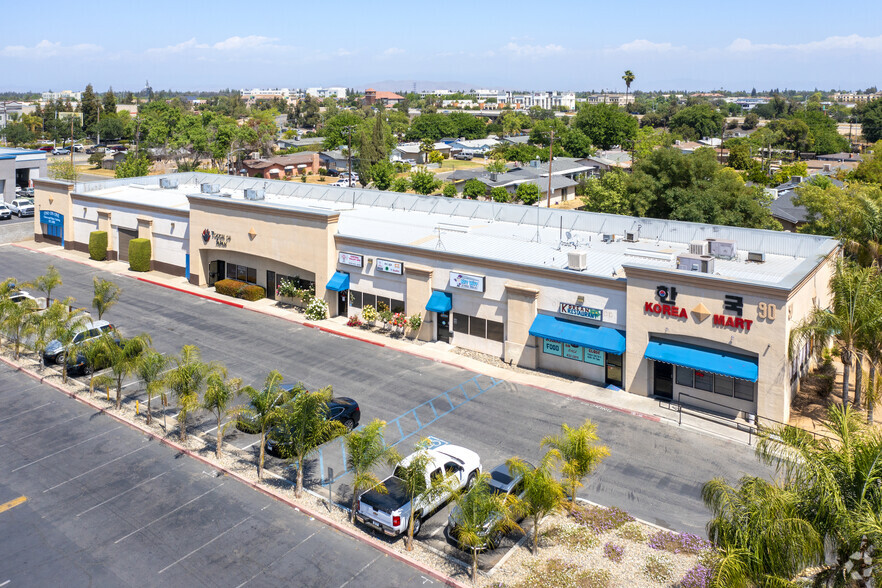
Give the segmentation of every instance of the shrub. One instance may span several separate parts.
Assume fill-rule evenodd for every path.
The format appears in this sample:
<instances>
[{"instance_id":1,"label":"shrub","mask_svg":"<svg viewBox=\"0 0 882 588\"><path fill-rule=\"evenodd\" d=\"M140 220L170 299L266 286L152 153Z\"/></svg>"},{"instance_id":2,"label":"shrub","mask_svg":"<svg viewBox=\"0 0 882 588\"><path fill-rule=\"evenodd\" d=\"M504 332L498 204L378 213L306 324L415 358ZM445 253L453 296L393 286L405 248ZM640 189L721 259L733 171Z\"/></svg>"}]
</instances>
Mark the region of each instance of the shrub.
<instances>
[{"instance_id":1,"label":"shrub","mask_svg":"<svg viewBox=\"0 0 882 588\"><path fill-rule=\"evenodd\" d=\"M472 199L476 199L485 195L487 190L487 186L479 180L472 178L465 182L462 193L464 198Z\"/></svg>"},{"instance_id":2,"label":"shrub","mask_svg":"<svg viewBox=\"0 0 882 588\"><path fill-rule=\"evenodd\" d=\"M670 581L673 573L673 564L669 556L662 554L657 555L649 555L646 560L643 567L643 573L652 580L659 583L664 584Z\"/></svg>"},{"instance_id":3,"label":"shrub","mask_svg":"<svg viewBox=\"0 0 882 588\"><path fill-rule=\"evenodd\" d=\"M354 314L349 317L347 324L347 326L354 327L359 327L363 325L362 321L359 318L357 314Z\"/></svg>"},{"instance_id":4,"label":"shrub","mask_svg":"<svg viewBox=\"0 0 882 588\"><path fill-rule=\"evenodd\" d=\"M601 534L614 529L617 529L627 523L636 520L626 512L616 507L607 508L601 507L587 506L589 507L577 507L573 512L573 518L579 523L590 528L597 534Z\"/></svg>"},{"instance_id":5,"label":"shrub","mask_svg":"<svg viewBox=\"0 0 882 588\"><path fill-rule=\"evenodd\" d=\"M644 542L647 538L640 523L636 522L631 522L625 524L618 529L617 536L634 542Z\"/></svg>"},{"instance_id":6,"label":"shrub","mask_svg":"<svg viewBox=\"0 0 882 588\"><path fill-rule=\"evenodd\" d=\"M713 569L700 563L688 571L680 581L681 588L711 588L714 576Z\"/></svg>"},{"instance_id":7,"label":"shrub","mask_svg":"<svg viewBox=\"0 0 882 588\"><path fill-rule=\"evenodd\" d=\"M395 313L392 317L391 322L394 327L398 328L402 328L406 326L408 322L408 320L404 313L398 312L400 313Z\"/></svg>"},{"instance_id":8,"label":"shrub","mask_svg":"<svg viewBox=\"0 0 882 588\"><path fill-rule=\"evenodd\" d=\"M245 283L237 280L227 279L220 280L215 283L215 291L220 294L235 297L241 288L246 285Z\"/></svg>"},{"instance_id":9,"label":"shrub","mask_svg":"<svg viewBox=\"0 0 882 588\"><path fill-rule=\"evenodd\" d=\"M543 535L553 542L569 548L580 548L585 549L592 548L598 545L598 538L587 529L577 525L567 524L552 528Z\"/></svg>"},{"instance_id":10,"label":"shrub","mask_svg":"<svg viewBox=\"0 0 882 588\"><path fill-rule=\"evenodd\" d=\"M236 297L239 298L250 301L256 301L265 298L265 289L259 285L249 284L245 284L236 292Z\"/></svg>"},{"instance_id":11,"label":"shrub","mask_svg":"<svg viewBox=\"0 0 882 588\"><path fill-rule=\"evenodd\" d=\"M521 183L516 190L516 198L526 205L532 205L538 201L540 194L538 186L532 183Z\"/></svg>"},{"instance_id":12,"label":"shrub","mask_svg":"<svg viewBox=\"0 0 882 588\"><path fill-rule=\"evenodd\" d=\"M306 307L305 314L308 320L322 320L327 318L328 310L328 306L326 302L319 298L313 298Z\"/></svg>"},{"instance_id":13,"label":"shrub","mask_svg":"<svg viewBox=\"0 0 882 588\"><path fill-rule=\"evenodd\" d=\"M664 550L676 554L682 553L691 554L697 554L711 547L709 542L696 535L687 533L677 533L669 531L660 531L652 536L649 541L649 546L654 549L659 550Z\"/></svg>"},{"instance_id":14,"label":"shrub","mask_svg":"<svg viewBox=\"0 0 882 588\"><path fill-rule=\"evenodd\" d=\"M491 198L496 202L501 203L505 203L510 201L511 197L510 193L506 189L498 186L491 189L490 194Z\"/></svg>"},{"instance_id":15,"label":"shrub","mask_svg":"<svg viewBox=\"0 0 882 588\"><path fill-rule=\"evenodd\" d=\"M145 272L150 271L151 254L152 255L150 240L141 238L135 238L130 241L129 246L129 263L131 271Z\"/></svg>"},{"instance_id":16,"label":"shrub","mask_svg":"<svg viewBox=\"0 0 882 588\"><path fill-rule=\"evenodd\" d=\"M606 543L604 547L604 555L613 562L620 563L624 556L624 547L610 543Z\"/></svg>"},{"instance_id":17,"label":"shrub","mask_svg":"<svg viewBox=\"0 0 882 588\"><path fill-rule=\"evenodd\" d=\"M91 231L89 238L89 250L90 258L94 260L101 261L105 260L107 255L108 236L106 231Z\"/></svg>"},{"instance_id":18,"label":"shrub","mask_svg":"<svg viewBox=\"0 0 882 588\"><path fill-rule=\"evenodd\" d=\"M379 312L379 316L380 320L384 323L384 326L389 324L393 322L394 315L388 308Z\"/></svg>"},{"instance_id":19,"label":"shrub","mask_svg":"<svg viewBox=\"0 0 882 588\"><path fill-rule=\"evenodd\" d=\"M422 321L420 314L414 314L407 318L407 323L410 330L414 331L418 331L421 327Z\"/></svg>"},{"instance_id":20,"label":"shrub","mask_svg":"<svg viewBox=\"0 0 882 588\"><path fill-rule=\"evenodd\" d=\"M371 305L365 305L362 310L362 316L364 320L370 323L375 322L379 318L379 314L375 308Z\"/></svg>"},{"instance_id":21,"label":"shrub","mask_svg":"<svg viewBox=\"0 0 882 588\"><path fill-rule=\"evenodd\" d=\"M443 188L442 192L443 196L448 197L457 197L457 189L453 183L446 183Z\"/></svg>"}]
</instances>

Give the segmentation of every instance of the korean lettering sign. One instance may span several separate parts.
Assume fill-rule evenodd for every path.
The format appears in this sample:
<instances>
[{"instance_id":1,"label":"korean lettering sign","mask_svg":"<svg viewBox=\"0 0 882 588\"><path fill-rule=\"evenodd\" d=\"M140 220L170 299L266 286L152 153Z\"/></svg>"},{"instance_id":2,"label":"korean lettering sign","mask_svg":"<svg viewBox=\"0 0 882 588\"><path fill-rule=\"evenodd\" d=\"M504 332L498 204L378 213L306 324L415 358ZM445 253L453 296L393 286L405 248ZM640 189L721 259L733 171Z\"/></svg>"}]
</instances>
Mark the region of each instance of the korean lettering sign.
<instances>
[{"instance_id":1,"label":"korean lettering sign","mask_svg":"<svg viewBox=\"0 0 882 588\"><path fill-rule=\"evenodd\" d=\"M563 357L579 361L583 361L583 348L581 347L564 343L563 346Z\"/></svg>"},{"instance_id":2,"label":"korean lettering sign","mask_svg":"<svg viewBox=\"0 0 882 588\"><path fill-rule=\"evenodd\" d=\"M602 320L603 313L602 309L592 308L579 305L561 302L560 304L559 311L561 314L597 320Z\"/></svg>"},{"instance_id":3,"label":"korean lettering sign","mask_svg":"<svg viewBox=\"0 0 882 588\"><path fill-rule=\"evenodd\" d=\"M479 292L484 292L484 277L454 272L450 272L449 279L449 283L451 287Z\"/></svg>"},{"instance_id":4,"label":"korean lettering sign","mask_svg":"<svg viewBox=\"0 0 882 588\"><path fill-rule=\"evenodd\" d=\"M399 262L377 258L376 262L376 266L377 270L389 273L401 275L403 272L403 264Z\"/></svg>"}]
</instances>

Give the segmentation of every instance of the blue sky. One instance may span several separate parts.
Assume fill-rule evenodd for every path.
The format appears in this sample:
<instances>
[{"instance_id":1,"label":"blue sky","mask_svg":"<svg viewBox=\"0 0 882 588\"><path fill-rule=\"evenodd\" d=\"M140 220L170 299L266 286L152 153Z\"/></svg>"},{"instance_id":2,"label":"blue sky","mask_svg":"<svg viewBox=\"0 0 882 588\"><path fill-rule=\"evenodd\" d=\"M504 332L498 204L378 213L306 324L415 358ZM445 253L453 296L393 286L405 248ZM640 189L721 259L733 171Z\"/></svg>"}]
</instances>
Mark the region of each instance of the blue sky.
<instances>
[{"instance_id":1,"label":"blue sky","mask_svg":"<svg viewBox=\"0 0 882 588\"><path fill-rule=\"evenodd\" d=\"M343 86L360 88L388 80L418 80L515 89L624 90L621 73L629 68L637 75L632 89L714 89L787 88L858 89L882 83L882 2L865 0L848 3L804 2L643 2L514 1L504 2L421 1L405 3L327 2L136 1L120 0L113 2L3 3L3 33L0 37L0 90L82 89L90 81L98 91L141 88L147 79L154 88L209 90L221 88Z\"/></svg>"}]
</instances>

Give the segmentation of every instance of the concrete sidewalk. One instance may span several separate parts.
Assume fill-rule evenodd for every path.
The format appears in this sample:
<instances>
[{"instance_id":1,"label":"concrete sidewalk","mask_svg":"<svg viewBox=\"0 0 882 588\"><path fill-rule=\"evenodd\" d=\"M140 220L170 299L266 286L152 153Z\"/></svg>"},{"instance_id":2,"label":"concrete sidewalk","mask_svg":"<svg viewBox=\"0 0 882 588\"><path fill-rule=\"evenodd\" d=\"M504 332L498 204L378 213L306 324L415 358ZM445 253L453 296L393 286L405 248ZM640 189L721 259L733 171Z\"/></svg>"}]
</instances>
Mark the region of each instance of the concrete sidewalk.
<instances>
[{"instance_id":1,"label":"concrete sidewalk","mask_svg":"<svg viewBox=\"0 0 882 588\"><path fill-rule=\"evenodd\" d=\"M275 301L267 299L252 302L220 295L210 289L193 286L184 278L153 271L147 273L130 271L127 262L113 261L98 262L90 259L87 253L65 250L60 246L47 243L25 242L13 246L61 258L108 272L208 299L224 304L257 312L334 334L446 364L513 383L533 387L541 390L593 404L599 407L662 423L685 427L718 437L746 444L752 441L748 433L722 421L702 418L693 413L679 413L676 406L661 400L632 394L616 389L606 388L583 381L551 377L538 372L528 373L523 370L496 366L456 353L451 346L441 343L417 344L406 338L395 338L346 325L347 317L337 317L320 321L310 321L297 311L277 306Z\"/></svg>"}]
</instances>

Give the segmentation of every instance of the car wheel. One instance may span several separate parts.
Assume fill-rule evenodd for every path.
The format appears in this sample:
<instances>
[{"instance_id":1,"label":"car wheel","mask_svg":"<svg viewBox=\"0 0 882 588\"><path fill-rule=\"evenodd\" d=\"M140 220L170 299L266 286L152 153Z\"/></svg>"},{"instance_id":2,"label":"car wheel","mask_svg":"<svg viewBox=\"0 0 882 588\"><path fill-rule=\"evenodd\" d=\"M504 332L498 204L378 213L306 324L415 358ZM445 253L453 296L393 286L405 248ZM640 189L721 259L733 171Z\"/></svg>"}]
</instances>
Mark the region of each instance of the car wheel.
<instances>
[{"instance_id":1,"label":"car wheel","mask_svg":"<svg viewBox=\"0 0 882 588\"><path fill-rule=\"evenodd\" d=\"M355 424L353 420L351 419L346 419L343 423L343 424L347 429L347 430L351 431L355 428Z\"/></svg>"},{"instance_id":2,"label":"car wheel","mask_svg":"<svg viewBox=\"0 0 882 588\"><path fill-rule=\"evenodd\" d=\"M94 372L92 371L94 371L92 366L88 364L84 366L83 371L84 375L89 376Z\"/></svg>"},{"instance_id":3,"label":"car wheel","mask_svg":"<svg viewBox=\"0 0 882 588\"><path fill-rule=\"evenodd\" d=\"M474 470L469 476L468 478L465 486L466 490L470 490L474 485L476 476L476 472Z\"/></svg>"},{"instance_id":4,"label":"car wheel","mask_svg":"<svg viewBox=\"0 0 882 588\"><path fill-rule=\"evenodd\" d=\"M422 514L418 513L413 522L413 537L417 537L422 525L421 515Z\"/></svg>"},{"instance_id":5,"label":"car wheel","mask_svg":"<svg viewBox=\"0 0 882 588\"><path fill-rule=\"evenodd\" d=\"M58 354L55 358L55 363L58 365L63 365L66 359L66 356L64 352Z\"/></svg>"}]
</instances>

